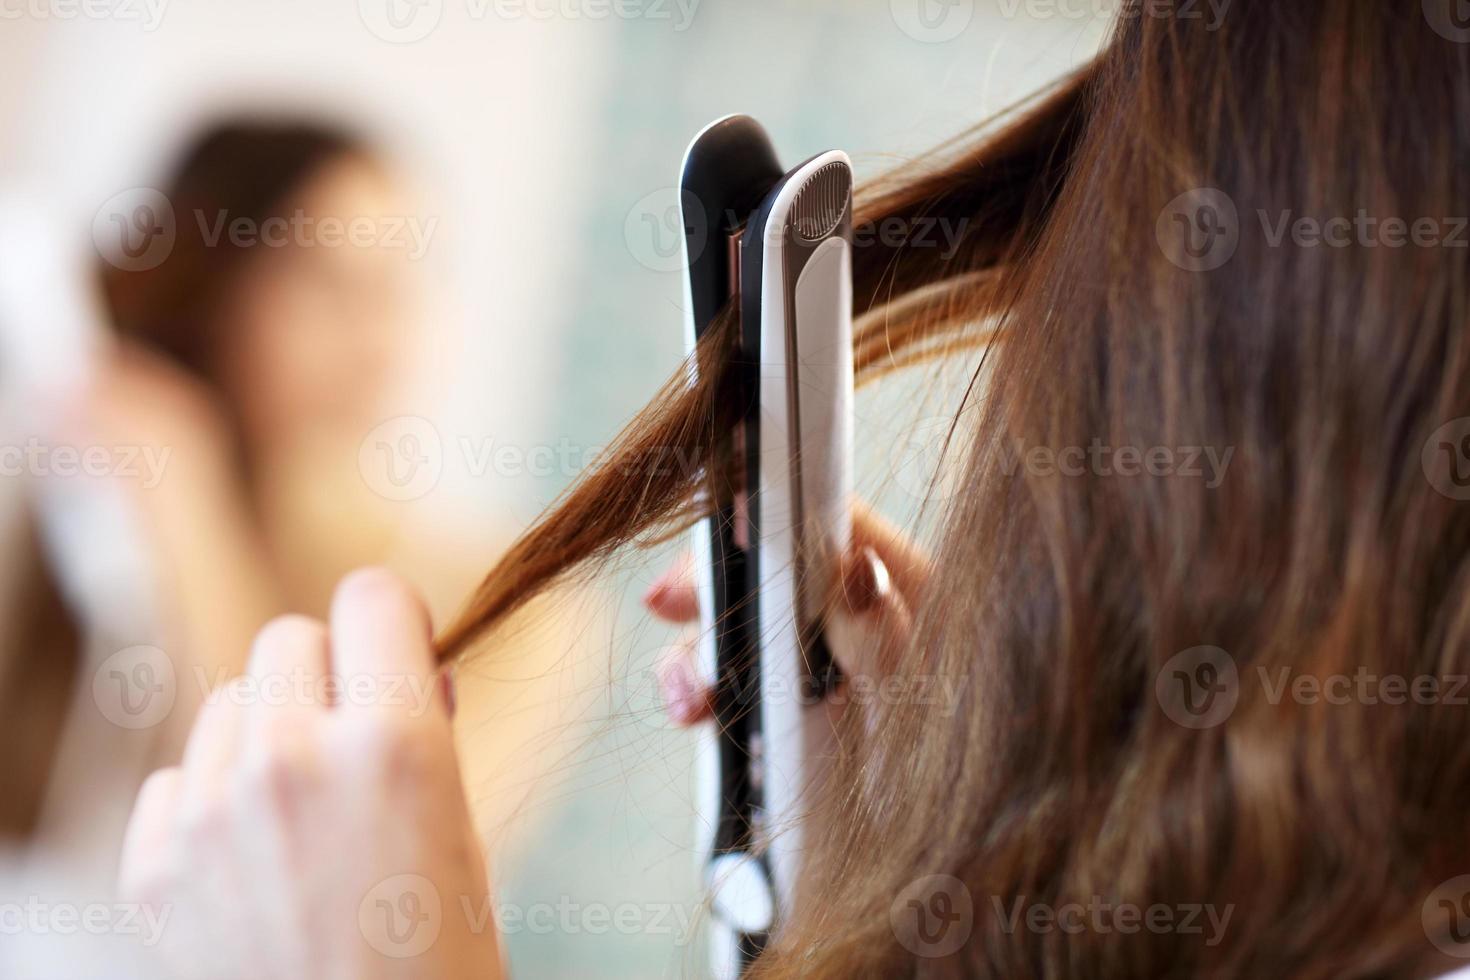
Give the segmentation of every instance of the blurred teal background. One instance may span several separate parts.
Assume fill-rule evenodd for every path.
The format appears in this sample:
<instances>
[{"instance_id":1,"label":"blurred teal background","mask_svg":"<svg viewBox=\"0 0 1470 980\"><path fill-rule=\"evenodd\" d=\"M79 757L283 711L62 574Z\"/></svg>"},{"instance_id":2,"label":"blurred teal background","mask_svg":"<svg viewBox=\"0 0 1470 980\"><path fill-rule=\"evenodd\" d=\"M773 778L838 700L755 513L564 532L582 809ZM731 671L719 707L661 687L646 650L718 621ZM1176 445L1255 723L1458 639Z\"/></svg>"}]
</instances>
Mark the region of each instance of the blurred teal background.
<instances>
[{"instance_id":1,"label":"blurred teal background","mask_svg":"<svg viewBox=\"0 0 1470 980\"><path fill-rule=\"evenodd\" d=\"M888 0L785 3L704 3L686 33L653 22L623 21L611 35L607 77L596 88L589 153L582 162L587 206L576 218L578 270L567 286L576 298L558 323L562 343L552 429L576 443L604 443L678 364L683 345L680 272L648 267L673 248L674 232L664 221L686 142L709 121L732 111L752 114L766 126L788 167L827 148L844 148L854 160L860 182L884 173L999 111L1091 56L1104 27L1098 18L1007 18L996 4L980 4L962 34L944 43L923 43L904 33ZM609 717L598 734L590 737L531 850L500 874L504 900L532 904L575 894L583 903L667 903L671 922L701 914L693 836L692 737L659 724L650 673L668 633L647 621L634 602L660 564L650 557L651 568L629 571L614 630ZM529 976L645 978L703 975L699 947L651 926L645 933L513 935L509 943L513 962ZM866 445L859 477L865 491L901 519L914 514L927 474L893 474L893 446L911 425L952 412L952 401L925 384L901 382L861 396L857 436ZM942 427L931 426L925 437L942 441Z\"/></svg>"}]
</instances>

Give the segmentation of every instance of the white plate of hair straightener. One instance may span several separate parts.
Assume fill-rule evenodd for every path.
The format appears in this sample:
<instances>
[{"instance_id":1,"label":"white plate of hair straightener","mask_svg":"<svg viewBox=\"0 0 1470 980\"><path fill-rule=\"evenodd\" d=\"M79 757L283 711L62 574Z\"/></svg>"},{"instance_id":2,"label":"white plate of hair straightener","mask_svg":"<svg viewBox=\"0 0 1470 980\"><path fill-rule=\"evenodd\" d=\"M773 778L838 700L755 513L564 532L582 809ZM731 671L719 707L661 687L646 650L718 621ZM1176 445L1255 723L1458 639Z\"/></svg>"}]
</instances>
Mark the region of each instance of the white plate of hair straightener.
<instances>
[{"instance_id":1,"label":"white plate of hair straightener","mask_svg":"<svg viewBox=\"0 0 1470 980\"><path fill-rule=\"evenodd\" d=\"M737 978L760 952L791 906L803 847L802 816L809 795L833 747L831 717L822 700L838 679L823 623L850 533L853 375L851 345L851 165L844 152L826 151L785 172L765 132L751 117L736 115L715 121L692 140L684 159L680 189L685 232L687 338L691 348L733 303L740 319L723 368L734 371L732 390L745 406L732 444L737 485L714 499L714 515L695 528L694 554L701 613L700 672L713 685L715 718L700 754L702 849L711 910L708 935L713 978Z\"/></svg>"}]
</instances>

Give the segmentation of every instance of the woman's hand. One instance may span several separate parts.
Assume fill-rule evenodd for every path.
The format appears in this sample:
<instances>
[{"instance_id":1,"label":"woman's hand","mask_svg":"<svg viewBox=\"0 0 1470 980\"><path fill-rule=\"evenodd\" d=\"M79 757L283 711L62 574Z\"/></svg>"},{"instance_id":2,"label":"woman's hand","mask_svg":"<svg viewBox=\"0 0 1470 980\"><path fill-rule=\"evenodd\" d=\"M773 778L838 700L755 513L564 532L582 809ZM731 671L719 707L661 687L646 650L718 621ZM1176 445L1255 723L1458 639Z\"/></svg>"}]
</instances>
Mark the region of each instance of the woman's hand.
<instances>
[{"instance_id":1,"label":"woman's hand","mask_svg":"<svg viewBox=\"0 0 1470 980\"><path fill-rule=\"evenodd\" d=\"M834 655L848 680L858 675L877 681L893 672L896 657L908 639L912 624L911 610L923 592L930 570L930 560L900 531L861 502L854 502L852 514L852 543L841 564L841 589L830 615ZM692 562L685 555L648 590L643 603L659 619L687 627L658 668L658 685L667 714L677 725L693 725L712 717L712 691L700 678L695 660L699 612Z\"/></svg>"},{"instance_id":2,"label":"woman's hand","mask_svg":"<svg viewBox=\"0 0 1470 980\"><path fill-rule=\"evenodd\" d=\"M233 479L227 470L234 465L235 438L220 400L205 381L140 344L122 341L99 359L86 385L65 408L63 426L69 437L112 445L129 445L152 451L166 463L161 472L144 474L148 489L185 478L193 482Z\"/></svg>"},{"instance_id":3,"label":"woman's hand","mask_svg":"<svg viewBox=\"0 0 1470 980\"><path fill-rule=\"evenodd\" d=\"M243 653L262 624L283 608L272 561L265 545L238 456L237 436L217 398L203 380L136 344L119 343L100 362L86 389L76 392L60 418L59 441L73 445L113 447L126 451L133 464L132 473L115 473L113 482L131 501L163 605L160 613L177 669L227 677L241 670ZM157 762L176 759L196 707L197 687L192 685L170 718L167 736L160 744Z\"/></svg>"},{"instance_id":4,"label":"woman's hand","mask_svg":"<svg viewBox=\"0 0 1470 980\"><path fill-rule=\"evenodd\" d=\"M335 594L328 626L304 617L284 617L269 624L254 642L247 673L231 682L203 710L192 731L181 767L154 772L141 791L124 845L120 884L124 896L169 913L160 945L168 966L188 978L494 978L502 975L484 862L460 780L446 697L431 654L429 621L422 602L389 572L365 569L345 579Z\"/></svg>"}]
</instances>

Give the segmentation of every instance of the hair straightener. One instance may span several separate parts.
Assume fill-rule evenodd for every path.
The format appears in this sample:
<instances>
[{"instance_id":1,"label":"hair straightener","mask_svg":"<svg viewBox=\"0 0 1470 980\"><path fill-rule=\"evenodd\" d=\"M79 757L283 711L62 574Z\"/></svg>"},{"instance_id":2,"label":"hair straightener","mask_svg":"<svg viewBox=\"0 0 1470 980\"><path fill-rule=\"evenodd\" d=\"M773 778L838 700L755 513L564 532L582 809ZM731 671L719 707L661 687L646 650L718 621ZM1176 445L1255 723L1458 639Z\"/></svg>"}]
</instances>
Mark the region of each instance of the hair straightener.
<instances>
[{"instance_id":1,"label":"hair straightener","mask_svg":"<svg viewBox=\"0 0 1470 980\"><path fill-rule=\"evenodd\" d=\"M687 336L692 349L730 303L738 310L738 329L721 369L731 370L745 407L732 443L742 484L715 501L714 515L695 528L695 552L701 613L700 670L714 688L715 723L701 752L701 824L712 919L708 937L714 978L737 978L761 950L792 902L803 843L801 812L832 746L832 726L822 698L837 676L824 629L825 610L850 533L853 369L851 347L851 166L845 153L830 150L784 172L762 127L748 116L733 115L710 124L691 142L683 161L681 191L685 235Z\"/></svg>"}]
</instances>

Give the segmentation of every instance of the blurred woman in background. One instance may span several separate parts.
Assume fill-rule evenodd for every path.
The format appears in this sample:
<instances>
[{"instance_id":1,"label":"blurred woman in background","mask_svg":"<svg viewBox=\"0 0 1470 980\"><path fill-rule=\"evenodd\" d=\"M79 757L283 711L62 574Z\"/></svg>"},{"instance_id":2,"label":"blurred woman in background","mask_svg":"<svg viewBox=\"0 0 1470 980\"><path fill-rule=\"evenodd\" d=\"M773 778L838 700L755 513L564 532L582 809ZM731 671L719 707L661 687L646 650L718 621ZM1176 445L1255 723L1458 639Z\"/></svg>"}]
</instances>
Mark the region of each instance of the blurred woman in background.
<instances>
[{"instance_id":1,"label":"blurred woman in background","mask_svg":"<svg viewBox=\"0 0 1470 980\"><path fill-rule=\"evenodd\" d=\"M358 445L406 391L425 339L418 269L407 250L386 245L318 241L322 221L382 223L414 212L400 181L358 137L321 124L237 121L209 129L185 154L167 189L177 238L165 261L139 272L104 263L101 275L107 308L123 341L87 415L113 437L155 440L173 448L170 469L149 506L160 542L170 558L185 647L211 665L238 657L259 624L280 610L321 611L331 582L357 563L387 559L398 545L399 513L365 484L357 468Z\"/></svg>"},{"instance_id":2,"label":"blurred woman in background","mask_svg":"<svg viewBox=\"0 0 1470 980\"><path fill-rule=\"evenodd\" d=\"M158 643L170 661L176 686L173 707L142 749L153 765L176 760L196 708L241 669L253 636L271 617L290 612L324 616L334 582L355 566L384 563L419 582L442 614L460 599L494 547L496 529L470 535L424 517L426 508L388 498L360 458L374 458L377 427L422 405L420 377L433 341L423 258L434 226L396 171L362 137L319 122L241 118L218 123L193 140L162 190L173 212L173 244L158 262L102 261L98 270L104 318L117 342L103 346L83 395L61 424L67 445L141 447L164 463L155 482L127 486L161 604ZM4 617L8 655L0 660L0 707L33 746L1 780L5 831L23 836L36 823L56 756L48 747L61 738L69 688L100 732L91 741L107 746L128 735L94 717L89 674L75 670L83 640L55 572L27 536L0 578L0 602L25 614ZM534 684L564 681L553 668L571 642L565 632L553 637L537 624L521 633L512 668L466 679L467 717L483 722L483 770L496 779L492 805L478 815L494 828L522 801L538 756L527 743L545 732L565 704L533 693ZM69 782L95 787L95 773L121 763L85 750ZM60 806L74 822L91 807Z\"/></svg>"}]
</instances>

